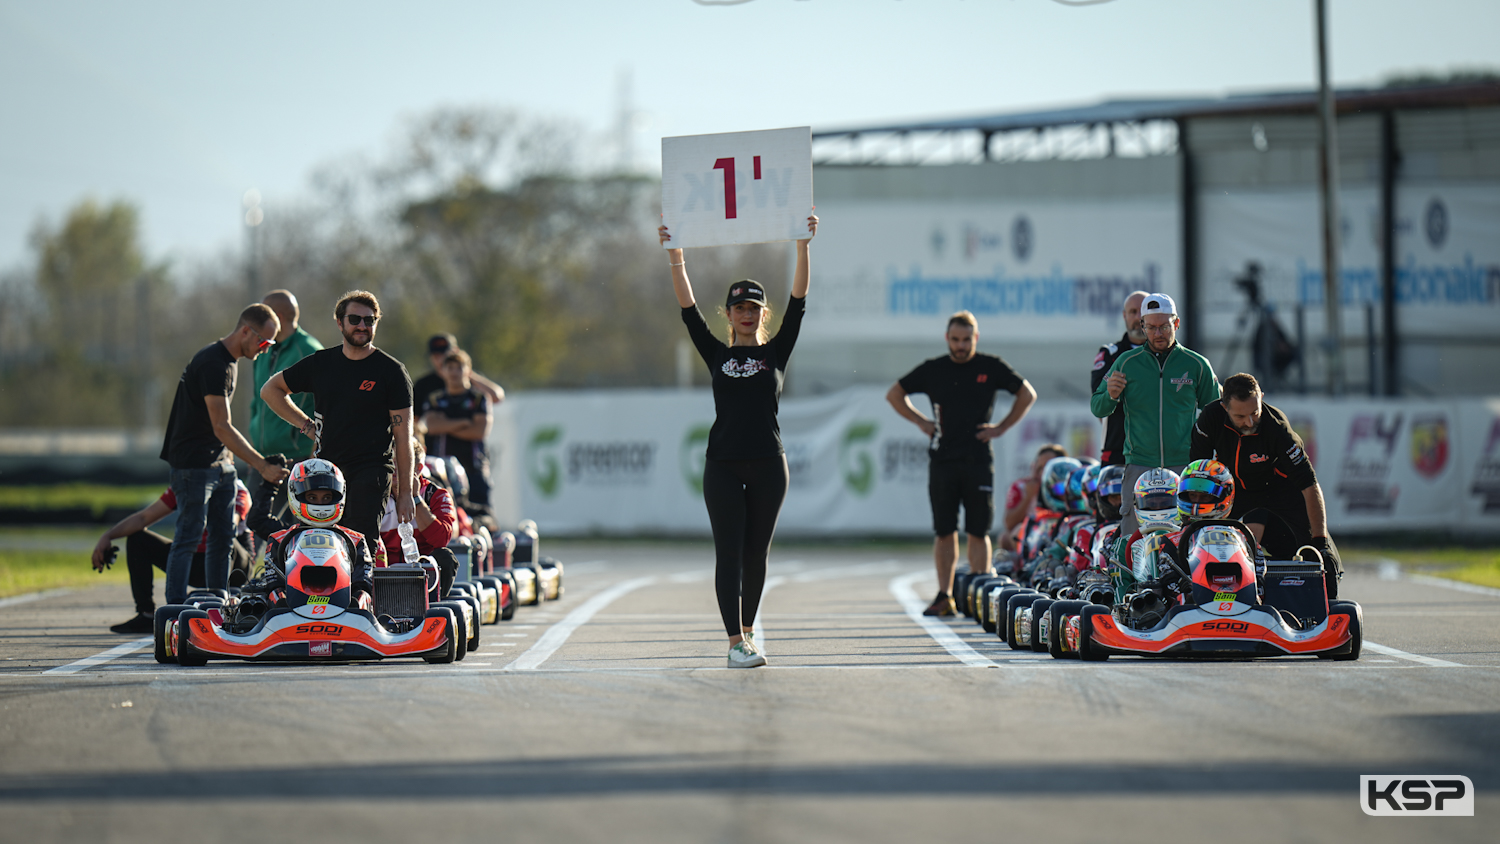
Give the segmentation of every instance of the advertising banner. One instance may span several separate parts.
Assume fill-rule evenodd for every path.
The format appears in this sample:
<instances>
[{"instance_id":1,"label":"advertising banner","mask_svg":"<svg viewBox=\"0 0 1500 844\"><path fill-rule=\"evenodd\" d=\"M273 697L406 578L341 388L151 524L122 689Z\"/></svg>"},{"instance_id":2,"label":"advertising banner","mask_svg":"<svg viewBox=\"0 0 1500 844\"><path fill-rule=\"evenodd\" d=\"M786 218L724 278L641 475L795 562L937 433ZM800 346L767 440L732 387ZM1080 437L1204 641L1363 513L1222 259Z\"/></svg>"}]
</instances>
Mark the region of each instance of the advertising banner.
<instances>
[{"instance_id":1,"label":"advertising banner","mask_svg":"<svg viewBox=\"0 0 1500 844\"><path fill-rule=\"evenodd\" d=\"M807 220L813 206L810 126L762 131L669 137L662 139L662 197L663 221L672 237L665 248L681 248L782 241L807 236Z\"/></svg>"},{"instance_id":2,"label":"advertising banner","mask_svg":"<svg viewBox=\"0 0 1500 844\"><path fill-rule=\"evenodd\" d=\"M630 534L710 535L701 487L703 459L714 410L709 391L646 390L578 393L536 393L509 399L498 410L492 447L497 455L496 504L502 523L535 518L544 532L555 535ZM1273 398L1303 438L1324 492L1334 535L1374 531L1455 529L1472 533L1500 533L1500 400L1394 401ZM882 388L852 388L829 396L782 401L780 417L791 484L777 531L784 536L920 536L930 534L927 439L889 407ZM1097 455L1102 430L1084 402L1038 401L1020 425L994 443L997 509L1010 482L1025 476L1039 446L1052 442L1062 443L1071 454ZM1010 400L1002 395L993 418L1003 418ZM927 414L925 396L913 400Z\"/></svg>"},{"instance_id":3,"label":"advertising banner","mask_svg":"<svg viewBox=\"0 0 1500 844\"><path fill-rule=\"evenodd\" d=\"M941 320L961 308L975 313L986 333L1012 340L1058 341L1074 335L1118 334L1121 303L1136 288L1180 296L1179 211L1173 197L1135 199L946 201L890 200L826 200L819 210L823 225L816 242L816 295L807 299L807 334L841 340L926 339Z\"/></svg>"}]
</instances>

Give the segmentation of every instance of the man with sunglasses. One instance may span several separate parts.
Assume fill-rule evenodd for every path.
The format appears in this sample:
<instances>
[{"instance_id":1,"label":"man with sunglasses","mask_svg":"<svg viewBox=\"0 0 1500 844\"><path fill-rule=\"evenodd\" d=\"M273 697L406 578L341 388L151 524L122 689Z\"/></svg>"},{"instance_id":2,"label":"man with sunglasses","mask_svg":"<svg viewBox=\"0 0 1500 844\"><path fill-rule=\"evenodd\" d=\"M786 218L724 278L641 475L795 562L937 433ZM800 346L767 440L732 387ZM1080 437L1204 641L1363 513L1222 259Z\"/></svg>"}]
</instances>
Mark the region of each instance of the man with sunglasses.
<instances>
[{"instance_id":1,"label":"man with sunglasses","mask_svg":"<svg viewBox=\"0 0 1500 844\"><path fill-rule=\"evenodd\" d=\"M336 322L343 340L342 345L317 351L271 377L261 389L261 396L276 414L316 443L313 455L331 461L345 476L345 510L341 524L362 534L377 561L384 556L378 528L387 498L394 497L398 522L410 522L414 519L413 482L413 403L412 382L403 364L373 344L380 313L378 300L371 292L356 290L343 295L335 306ZM313 393L316 410L312 419L288 399L292 393Z\"/></svg>"},{"instance_id":2,"label":"man with sunglasses","mask_svg":"<svg viewBox=\"0 0 1500 844\"><path fill-rule=\"evenodd\" d=\"M1147 296L1140 304L1146 343L1118 356L1091 397L1091 412L1103 419L1123 408L1125 477L1121 488L1133 491L1136 480L1150 468L1167 468L1180 473L1189 461L1192 427L1199 411L1220 399L1220 386L1208 360L1177 342L1176 334L1180 324L1173 298L1160 293ZM1122 505L1121 535L1128 536L1137 529L1133 498L1127 495Z\"/></svg>"},{"instance_id":3,"label":"man with sunglasses","mask_svg":"<svg viewBox=\"0 0 1500 844\"><path fill-rule=\"evenodd\" d=\"M166 560L166 601L170 604L185 601L191 562L200 538L207 531L203 573L208 588L227 588L231 557L236 475L232 457L237 455L269 482L276 483L288 475L287 469L269 463L232 424L230 404L237 378L237 363L240 358L254 359L274 345L280 322L273 311L262 303L244 308L234 331L199 351L186 367L178 382L160 456L171 466L170 479L178 510L175 538Z\"/></svg>"}]
</instances>

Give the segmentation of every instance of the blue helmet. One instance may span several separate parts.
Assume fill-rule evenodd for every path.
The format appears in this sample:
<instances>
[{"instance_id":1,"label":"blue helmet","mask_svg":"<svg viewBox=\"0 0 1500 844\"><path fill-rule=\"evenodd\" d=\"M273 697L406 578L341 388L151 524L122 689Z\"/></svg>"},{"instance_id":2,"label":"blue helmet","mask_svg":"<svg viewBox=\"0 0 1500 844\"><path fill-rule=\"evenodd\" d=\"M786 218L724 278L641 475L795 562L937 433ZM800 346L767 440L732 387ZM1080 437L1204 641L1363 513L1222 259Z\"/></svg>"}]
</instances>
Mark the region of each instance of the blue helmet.
<instances>
[{"instance_id":1,"label":"blue helmet","mask_svg":"<svg viewBox=\"0 0 1500 844\"><path fill-rule=\"evenodd\" d=\"M1040 496L1044 507L1057 512L1067 511L1068 479L1081 465L1076 459L1065 457L1057 457L1047 462L1042 470Z\"/></svg>"}]
</instances>

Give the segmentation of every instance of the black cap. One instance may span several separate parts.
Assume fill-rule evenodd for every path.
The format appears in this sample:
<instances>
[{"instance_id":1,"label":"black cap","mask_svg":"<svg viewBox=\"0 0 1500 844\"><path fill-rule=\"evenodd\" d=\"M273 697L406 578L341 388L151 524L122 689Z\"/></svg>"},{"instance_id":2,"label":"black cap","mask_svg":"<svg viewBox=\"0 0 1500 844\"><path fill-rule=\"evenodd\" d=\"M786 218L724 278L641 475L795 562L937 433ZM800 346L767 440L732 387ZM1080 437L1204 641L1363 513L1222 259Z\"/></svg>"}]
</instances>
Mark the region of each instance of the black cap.
<instances>
[{"instance_id":1,"label":"black cap","mask_svg":"<svg viewBox=\"0 0 1500 844\"><path fill-rule=\"evenodd\" d=\"M434 335L429 338L427 346L429 354L445 353L451 349L457 346L456 338L452 334L444 333Z\"/></svg>"},{"instance_id":2,"label":"black cap","mask_svg":"<svg viewBox=\"0 0 1500 844\"><path fill-rule=\"evenodd\" d=\"M753 302L763 307L767 304L763 287L757 281L746 279L735 282L730 286L726 301L725 309L732 308L735 304L746 301Z\"/></svg>"}]
</instances>

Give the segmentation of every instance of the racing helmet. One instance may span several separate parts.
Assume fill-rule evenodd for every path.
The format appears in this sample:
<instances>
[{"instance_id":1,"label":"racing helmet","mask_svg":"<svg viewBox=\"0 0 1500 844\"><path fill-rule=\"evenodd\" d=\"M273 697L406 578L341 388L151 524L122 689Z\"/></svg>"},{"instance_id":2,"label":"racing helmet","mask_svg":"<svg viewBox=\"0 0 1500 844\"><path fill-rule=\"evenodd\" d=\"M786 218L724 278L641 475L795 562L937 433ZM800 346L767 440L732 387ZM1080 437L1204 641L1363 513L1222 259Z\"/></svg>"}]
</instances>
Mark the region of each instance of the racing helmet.
<instances>
[{"instance_id":1,"label":"racing helmet","mask_svg":"<svg viewBox=\"0 0 1500 844\"><path fill-rule=\"evenodd\" d=\"M1098 504L1099 512L1101 518L1108 521L1120 520L1121 516L1121 506L1108 501L1110 495L1122 495L1123 487L1124 467L1117 465L1102 467L1096 482L1095 497Z\"/></svg>"},{"instance_id":2,"label":"racing helmet","mask_svg":"<svg viewBox=\"0 0 1500 844\"><path fill-rule=\"evenodd\" d=\"M1080 514L1087 513L1090 509L1089 498L1085 485L1089 467L1080 465L1069 474L1065 489L1065 505L1069 513Z\"/></svg>"},{"instance_id":3,"label":"racing helmet","mask_svg":"<svg viewBox=\"0 0 1500 844\"><path fill-rule=\"evenodd\" d=\"M1168 532L1179 528L1181 517L1177 505L1177 488L1179 476L1168 468L1150 468L1137 479L1134 489L1134 511L1140 530L1143 534L1158 532Z\"/></svg>"},{"instance_id":4,"label":"racing helmet","mask_svg":"<svg viewBox=\"0 0 1500 844\"><path fill-rule=\"evenodd\" d=\"M288 505L295 518L308 525L319 527L332 525L339 522L343 514L345 494L345 480L339 468L329 461L317 457L294 464L287 482ZM334 491L334 501L329 504L319 505L307 503L305 498L310 491L327 489Z\"/></svg>"},{"instance_id":5,"label":"racing helmet","mask_svg":"<svg viewBox=\"0 0 1500 844\"><path fill-rule=\"evenodd\" d=\"M1206 519L1228 519L1233 507L1235 488L1233 476L1223 463L1212 459L1200 459L1187 465L1179 479L1176 493L1178 510L1184 522Z\"/></svg>"},{"instance_id":6,"label":"racing helmet","mask_svg":"<svg viewBox=\"0 0 1500 844\"><path fill-rule=\"evenodd\" d=\"M1057 457L1047 462L1042 470L1039 495L1045 508L1058 512L1066 511L1067 479L1081 464L1075 459L1066 457Z\"/></svg>"},{"instance_id":7,"label":"racing helmet","mask_svg":"<svg viewBox=\"0 0 1500 844\"><path fill-rule=\"evenodd\" d=\"M1098 477L1103 467L1098 464L1089 464L1084 466L1085 472L1083 483L1083 487L1089 510L1096 519L1101 519L1096 493Z\"/></svg>"},{"instance_id":8,"label":"racing helmet","mask_svg":"<svg viewBox=\"0 0 1500 844\"><path fill-rule=\"evenodd\" d=\"M433 483L448 489L449 484L446 460L441 457L429 455L423 457L423 476Z\"/></svg>"}]
</instances>

